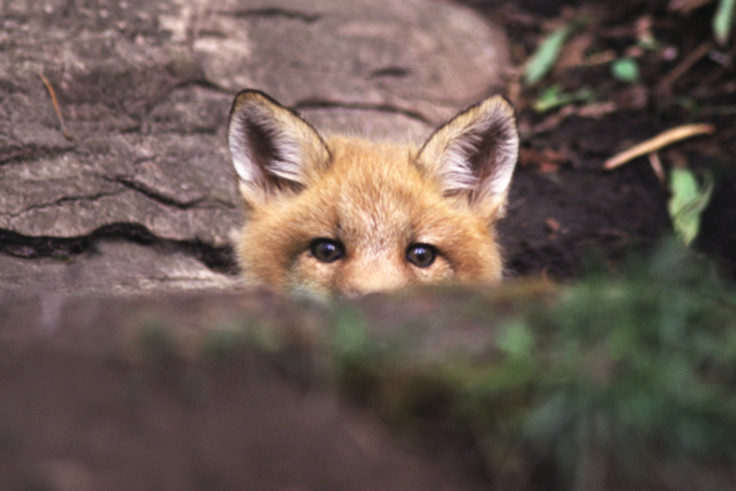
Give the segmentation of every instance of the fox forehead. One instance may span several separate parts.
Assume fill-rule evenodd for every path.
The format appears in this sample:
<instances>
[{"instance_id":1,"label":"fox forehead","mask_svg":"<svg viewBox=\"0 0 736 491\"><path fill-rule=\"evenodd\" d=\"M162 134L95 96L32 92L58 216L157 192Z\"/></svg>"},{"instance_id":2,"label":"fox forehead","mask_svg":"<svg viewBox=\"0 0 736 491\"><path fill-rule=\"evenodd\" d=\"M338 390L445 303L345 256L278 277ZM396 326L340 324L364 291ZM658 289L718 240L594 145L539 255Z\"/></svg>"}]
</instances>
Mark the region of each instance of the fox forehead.
<instances>
[{"instance_id":1,"label":"fox forehead","mask_svg":"<svg viewBox=\"0 0 736 491\"><path fill-rule=\"evenodd\" d=\"M294 210L312 209L308 216L315 216L328 237L349 238L354 242L362 242L364 246L370 241L374 247L388 246L395 241L411 240L415 241L428 240L433 224L446 220L455 212L447 203L439 186L430 176L425 176L415 164L416 148L410 144L404 145L387 142L376 142L340 136L326 140L332 155L332 161L328 170L311 182L302 193L294 197Z\"/></svg>"}]
</instances>

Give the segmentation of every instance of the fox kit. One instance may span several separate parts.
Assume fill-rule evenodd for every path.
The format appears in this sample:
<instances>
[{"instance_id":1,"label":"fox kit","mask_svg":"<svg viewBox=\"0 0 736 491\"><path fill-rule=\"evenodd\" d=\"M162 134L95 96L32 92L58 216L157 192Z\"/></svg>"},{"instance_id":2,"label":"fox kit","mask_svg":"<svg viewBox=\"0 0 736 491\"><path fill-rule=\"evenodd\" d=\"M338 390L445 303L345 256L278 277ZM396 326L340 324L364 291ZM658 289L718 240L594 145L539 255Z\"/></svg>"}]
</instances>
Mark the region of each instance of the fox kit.
<instances>
[{"instance_id":1,"label":"fox kit","mask_svg":"<svg viewBox=\"0 0 736 491\"><path fill-rule=\"evenodd\" d=\"M246 223L235 246L245 277L252 282L283 290L306 290L314 293L357 295L411 285L442 282L495 283L502 277L502 262L493 227L502 215L518 153L518 137L513 108L500 96L492 97L463 111L433 133L421 146L372 141L346 136L323 137L304 120L260 91L244 90L234 100L228 124L228 144L246 211Z\"/></svg>"}]
</instances>

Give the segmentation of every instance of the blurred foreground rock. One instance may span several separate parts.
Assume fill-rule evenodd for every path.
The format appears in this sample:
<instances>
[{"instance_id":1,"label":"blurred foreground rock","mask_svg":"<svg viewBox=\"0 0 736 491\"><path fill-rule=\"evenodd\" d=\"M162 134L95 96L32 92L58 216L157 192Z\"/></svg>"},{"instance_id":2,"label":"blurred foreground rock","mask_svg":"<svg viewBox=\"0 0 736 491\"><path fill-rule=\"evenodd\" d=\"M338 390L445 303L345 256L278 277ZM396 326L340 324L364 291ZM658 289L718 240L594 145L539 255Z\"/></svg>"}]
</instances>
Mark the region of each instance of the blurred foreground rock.
<instances>
[{"instance_id":1,"label":"blurred foreground rock","mask_svg":"<svg viewBox=\"0 0 736 491\"><path fill-rule=\"evenodd\" d=\"M471 448L440 432L413 439L410 431L399 436L371 412L343 399L330 381L328 334L336 320L325 306L297 303L253 290L249 294L217 292L135 297L45 295L0 298L0 489L7 490L42 489L52 491L175 489L183 491L204 489L437 490L479 490L488 488ZM438 307L436 295L427 299L372 298L360 307L377 318L393 318L385 327L395 326L424 312L435 312L434 322L425 326L426 351L485 344L490 332L478 321L461 322L455 330L440 329L452 313ZM268 336L248 338L248 333Z\"/></svg>"}]
</instances>

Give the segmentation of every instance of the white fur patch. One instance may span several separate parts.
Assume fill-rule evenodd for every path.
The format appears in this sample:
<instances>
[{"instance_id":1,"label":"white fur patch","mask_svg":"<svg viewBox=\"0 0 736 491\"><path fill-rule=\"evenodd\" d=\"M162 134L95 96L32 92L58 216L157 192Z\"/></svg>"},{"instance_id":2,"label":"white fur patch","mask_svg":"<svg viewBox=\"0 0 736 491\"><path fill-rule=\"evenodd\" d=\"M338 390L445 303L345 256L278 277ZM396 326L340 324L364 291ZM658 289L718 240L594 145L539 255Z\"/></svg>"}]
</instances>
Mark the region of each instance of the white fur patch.
<instances>
[{"instance_id":1,"label":"white fur patch","mask_svg":"<svg viewBox=\"0 0 736 491\"><path fill-rule=\"evenodd\" d=\"M228 143L233 164L237 174L242 181L247 182L253 181L260 172L252 158L248 144L243 142L245 136L239 121L237 121L229 127Z\"/></svg>"},{"instance_id":2,"label":"white fur patch","mask_svg":"<svg viewBox=\"0 0 736 491\"><path fill-rule=\"evenodd\" d=\"M302 148L297 128L286 124L260 108L256 106L242 108L235 116L229 130L228 140L234 167L240 179L246 182L256 182L263 179L265 172L286 180L302 182L303 178L302 166L303 162ZM248 130L248 122L262 129L270 139L270 144L275 152L267 162L259 163L255 150L259 142L253 141L257 136Z\"/></svg>"}]
</instances>

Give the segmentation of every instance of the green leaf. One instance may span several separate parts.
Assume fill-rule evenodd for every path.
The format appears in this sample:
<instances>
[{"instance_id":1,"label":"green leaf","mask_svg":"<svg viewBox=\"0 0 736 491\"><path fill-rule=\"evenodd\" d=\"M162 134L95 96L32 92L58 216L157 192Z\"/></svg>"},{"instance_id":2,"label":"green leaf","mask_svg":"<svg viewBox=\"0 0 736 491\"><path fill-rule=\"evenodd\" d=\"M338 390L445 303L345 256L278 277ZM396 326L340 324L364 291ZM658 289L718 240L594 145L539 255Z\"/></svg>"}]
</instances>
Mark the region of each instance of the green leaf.
<instances>
[{"instance_id":1,"label":"green leaf","mask_svg":"<svg viewBox=\"0 0 736 491\"><path fill-rule=\"evenodd\" d=\"M524 83L528 86L534 85L538 82L549 72L556 62L562 47L572 30L571 25L565 25L553 31L540 45L536 51L528 61L525 67L524 74Z\"/></svg>"},{"instance_id":2,"label":"green leaf","mask_svg":"<svg viewBox=\"0 0 736 491\"><path fill-rule=\"evenodd\" d=\"M720 0L717 11L713 19L713 29L715 38L720 45L725 45L729 38L734 18L734 12L736 5L736 0Z\"/></svg>"},{"instance_id":3,"label":"green leaf","mask_svg":"<svg viewBox=\"0 0 736 491\"><path fill-rule=\"evenodd\" d=\"M669 184L671 195L668 204L668 210L676 233L688 247L698 234L700 223L700 216L710 200L713 188L713 179L710 173L705 175L705 183L701 189L694 175L688 168L673 168L670 174Z\"/></svg>"},{"instance_id":4,"label":"green leaf","mask_svg":"<svg viewBox=\"0 0 736 491\"><path fill-rule=\"evenodd\" d=\"M594 89L588 87L584 87L574 92L570 93L562 92L558 84L542 89L533 105L533 109L538 112L544 112L553 109L557 107L579 102L587 103L593 101L597 95Z\"/></svg>"},{"instance_id":5,"label":"green leaf","mask_svg":"<svg viewBox=\"0 0 736 491\"><path fill-rule=\"evenodd\" d=\"M638 63L634 59L627 57L623 57L614 61L611 66L611 71L614 77L622 82L633 83L637 82L640 77L640 73Z\"/></svg>"}]
</instances>

